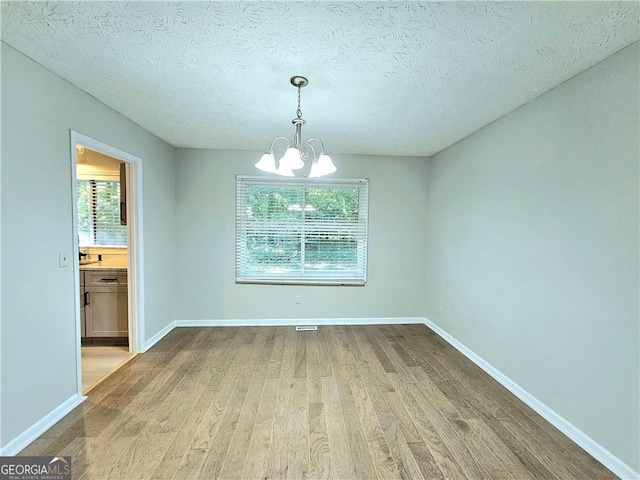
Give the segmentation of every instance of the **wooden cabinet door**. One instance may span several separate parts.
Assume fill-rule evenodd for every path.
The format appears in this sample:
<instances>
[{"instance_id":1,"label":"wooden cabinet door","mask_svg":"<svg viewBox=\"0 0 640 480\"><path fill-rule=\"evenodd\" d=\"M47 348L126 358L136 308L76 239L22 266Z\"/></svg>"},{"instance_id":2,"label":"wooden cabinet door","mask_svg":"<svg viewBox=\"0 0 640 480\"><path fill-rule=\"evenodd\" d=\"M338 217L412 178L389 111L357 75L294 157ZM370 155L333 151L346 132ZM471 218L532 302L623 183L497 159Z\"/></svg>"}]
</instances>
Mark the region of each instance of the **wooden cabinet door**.
<instances>
[{"instance_id":1,"label":"wooden cabinet door","mask_svg":"<svg viewBox=\"0 0 640 480\"><path fill-rule=\"evenodd\" d=\"M128 295L126 287L84 287L89 294L89 303L85 309L86 337L124 337L128 336Z\"/></svg>"}]
</instances>

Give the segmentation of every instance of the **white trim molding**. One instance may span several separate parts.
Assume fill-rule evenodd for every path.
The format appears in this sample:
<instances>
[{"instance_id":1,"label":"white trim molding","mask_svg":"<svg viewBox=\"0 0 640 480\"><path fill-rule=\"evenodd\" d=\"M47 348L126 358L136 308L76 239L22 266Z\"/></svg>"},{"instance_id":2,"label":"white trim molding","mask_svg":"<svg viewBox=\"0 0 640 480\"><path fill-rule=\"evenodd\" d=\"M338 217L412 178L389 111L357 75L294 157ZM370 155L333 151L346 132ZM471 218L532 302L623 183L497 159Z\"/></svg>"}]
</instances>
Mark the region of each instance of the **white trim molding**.
<instances>
[{"instance_id":1,"label":"white trim molding","mask_svg":"<svg viewBox=\"0 0 640 480\"><path fill-rule=\"evenodd\" d=\"M72 396L52 411L12 440L7 443L0 451L0 456L14 456L26 447L70 412L84 401L88 397L76 394Z\"/></svg>"},{"instance_id":2,"label":"white trim molding","mask_svg":"<svg viewBox=\"0 0 640 480\"><path fill-rule=\"evenodd\" d=\"M327 318L283 319L227 319L205 320L175 320L176 327L213 327L236 326L282 326L315 325L373 325L396 324L424 324L425 319L422 317L378 317L374 318Z\"/></svg>"},{"instance_id":3,"label":"white trim molding","mask_svg":"<svg viewBox=\"0 0 640 480\"><path fill-rule=\"evenodd\" d=\"M430 320L425 318L424 324L470 360L535 411L615 474L622 479L640 479L640 474L601 445L564 418L528 392L440 327Z\"/></svg>"},{"instance_id":4,"label":"white trim molding","mask_svg":"<svg viewBox=\"0 0 640 480\"><path fill-rule=\"evenodd\" d=\"M168 334L176 327L176 321L172 321L162 329L145 342L141 351L143 353L147 351Z\"/></svg>"},{"instance_id":5,"label":"white trim molding","mask_svg":"<svg viewBox=\"0 0 640 480\"><path fill-rule=\"evenodd\" d=\"M143 191L142 172L143 162L141 158L71 129L70 131L71 178L72 190L72 213L73 231L77 233L77 208L76 145L82 145L103 154L127 163L126 177L130 192L127 203L127 217L129 221L128 250L128 292L129 344L131 353L138 353L144 350L144 330L145 326L144 297L143 224L142 205ZM76 335L76 363L77 393L82 394L81 343L80 333L79 286L79 262L78 255L73 255L74 275L74 288L77 330ZM77 252L79 248L77 234L73 234L74 251Z\"/></svg>"}]
</instances>

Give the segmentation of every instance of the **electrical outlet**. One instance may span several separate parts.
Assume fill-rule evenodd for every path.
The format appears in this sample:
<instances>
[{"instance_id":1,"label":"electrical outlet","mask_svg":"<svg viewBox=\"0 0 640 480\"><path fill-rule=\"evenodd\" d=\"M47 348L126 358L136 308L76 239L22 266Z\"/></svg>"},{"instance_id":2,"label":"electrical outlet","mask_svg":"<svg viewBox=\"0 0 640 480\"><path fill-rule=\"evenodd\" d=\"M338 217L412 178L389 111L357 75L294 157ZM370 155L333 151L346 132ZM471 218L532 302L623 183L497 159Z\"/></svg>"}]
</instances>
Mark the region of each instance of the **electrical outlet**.
<instances>
[{"instance_id":1,"label":"electrical outlet","mask_svg":"<svg viewBox=\"0 0 640 480\"><path fill-rule=\"evenodd\" d=\"M69 253L65 251L59 251L59 267L68 267L69 265Z\"/></svg>"},{"instance_id":2,"label":"electrical outlet","mask_svg":"<svg viewBox=\"0 0 640 480\"><path fill-rule=\"evenodd\" d=\"M297 304L301 304L302 302L302 296L300 295L296 295L295 298L295 303Z\"/></svg>"},{"instance_id":3,"label":"electrical outlet","mask_svg":"<svg viewBox=\"0 0 640 480\"><path fill-rule=\"evenodd\" d=\"M439 310L440 312L444 312L445 310L445 305L442 301L439 305Z\"/></svg>"}]
</instances>

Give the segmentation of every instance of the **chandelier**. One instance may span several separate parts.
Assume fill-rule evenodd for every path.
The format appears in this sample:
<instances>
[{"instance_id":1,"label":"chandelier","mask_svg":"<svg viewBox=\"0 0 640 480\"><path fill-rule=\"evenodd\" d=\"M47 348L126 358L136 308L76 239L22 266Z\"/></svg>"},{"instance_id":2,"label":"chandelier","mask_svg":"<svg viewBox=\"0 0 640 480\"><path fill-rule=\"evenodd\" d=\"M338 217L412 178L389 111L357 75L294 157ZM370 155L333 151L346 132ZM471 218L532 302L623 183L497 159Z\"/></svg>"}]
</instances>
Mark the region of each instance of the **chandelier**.
<instances>
[{"instance_id":1,"label":"chandelier","mask_svg":"<svg viewBox=\"0 0 640 480\"><path fill-rule=\"evenodd\" d=\"M320 177L332 173L337 170L330 157L325 153L323 142L317 138L310 138L303 143L301 134L302 126L307 122L302 118L301 103L301 89L309 84L308 79L302 76L295 76L290 79L291 84L298 89L296 118L291 121L295 128L294 141L282 136L276 137L271 144L270 150L263 154L261 158L255 165L258 169L267 172L290 177L294 176L293 170L298 170L303 168L306 161L311 157L312 161L309 178ZM281 140L287 141L287 147L277 167L274 154L274 145ZM314 148L314 142L319 151Z\"/></svg>"}]
</instances>

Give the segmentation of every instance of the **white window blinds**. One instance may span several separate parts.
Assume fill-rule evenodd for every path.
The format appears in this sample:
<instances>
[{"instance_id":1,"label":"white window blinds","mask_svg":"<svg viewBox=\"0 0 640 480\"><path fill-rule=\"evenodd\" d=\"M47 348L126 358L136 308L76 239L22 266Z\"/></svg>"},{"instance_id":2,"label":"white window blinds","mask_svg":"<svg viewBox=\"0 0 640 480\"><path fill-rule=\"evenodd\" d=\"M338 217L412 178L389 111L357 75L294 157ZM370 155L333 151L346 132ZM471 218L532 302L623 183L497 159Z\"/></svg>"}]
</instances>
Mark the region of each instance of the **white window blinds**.
<instances>
[{"instance_id":1,"label":"white window blinds","mask_svg":"<svg viewBox=\"0 0 640 480\"><path fill-rule=\"evenodd\" d=\"M360 179L341 180L273 179L262 177L236 176L236 281L240 283L256 283L362 285L366 282L368 214L368 180Z\"/></svg>"},{"instance_id":2,"label":"white window blinds","mask_svg":"<svg viewBox=\"0 0 640 480\"><path fill-rule=\"evenodd\" d=\"M127 246L127 226L120 224L120 183L116 181L92 180L78 180L77 184L78 212L78 225L79 243L80 247L95 246Z\"/></svg>"}]
</instances>

